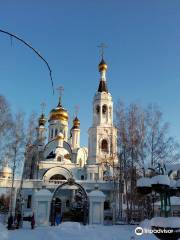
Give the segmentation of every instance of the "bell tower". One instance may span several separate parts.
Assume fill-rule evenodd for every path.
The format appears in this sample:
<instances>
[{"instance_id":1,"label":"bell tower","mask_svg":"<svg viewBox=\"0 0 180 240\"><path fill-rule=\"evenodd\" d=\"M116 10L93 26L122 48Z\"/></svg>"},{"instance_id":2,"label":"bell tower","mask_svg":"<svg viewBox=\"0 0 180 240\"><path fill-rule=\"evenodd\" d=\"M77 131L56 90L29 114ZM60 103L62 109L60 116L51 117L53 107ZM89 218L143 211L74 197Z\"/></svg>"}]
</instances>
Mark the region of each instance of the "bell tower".
<instances>
[{"instance_id":1,"label":"bell tower","mask_svg":"<svg viewBox=\"0 0 180 240\"><path fill-rule=\"evenodd\" d=\"M100 165L104 160L114 162L112 163L117 163L117 129L113 125L113 104L112 97L108 90L106 79L107 64L104 60L103 53L102 58L100 62L98 67L100 75L99 85L97 91L94 96L93 101L93 121L92 125L89 129L88 133L89 135L88 142L88 146L89 150L87 164L88 164L87 171L87 178L93 180L98 179L102 179L102 173L98 170L100 169Z\"/></svg>"}]
</instances>

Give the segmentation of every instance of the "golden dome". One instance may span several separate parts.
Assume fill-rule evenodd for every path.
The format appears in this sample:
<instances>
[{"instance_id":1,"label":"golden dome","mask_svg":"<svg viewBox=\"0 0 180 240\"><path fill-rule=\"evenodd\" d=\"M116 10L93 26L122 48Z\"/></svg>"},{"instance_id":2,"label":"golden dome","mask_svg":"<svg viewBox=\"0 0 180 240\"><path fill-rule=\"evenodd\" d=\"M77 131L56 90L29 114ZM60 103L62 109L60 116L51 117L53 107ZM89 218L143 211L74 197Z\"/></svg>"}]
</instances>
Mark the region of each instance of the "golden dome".
<instances>
[{"instance_id":1,"label":"golden dome","mask_svg":"<svg viewBox=\"0 0 180 240\"><path fill-rule=\"evenodd\" d=\"M103 58L102 57L101 63L100 61L98 68L99 66L99 72L106 71L107 71L107 65Z\"/></svg>"},{"instance_id":2,"label":"golden dome","mask_svg":"<svg viewBox=\"0 0 180 240\"><path fill-rule=\"evenodd\" d=\"M76 116L73 121L73 127L75 128L79 128L80 124L80 122L78 118L76 117L78 116Z\"/></svg>"},{"instance_id":3,"label":"golden dome","mask_svg":"<svg viewBox=\"0 0 180 240\"><path fill-rule=\"evenodd\" d=\"M46 119L43 113L42 113L38 120L39 122L39 126L42 126L40 125L44 126L46 122Z\"/></svg>"},{"instance_id":4,"label":"golden dome","mask_svg":"<svg viewBox=\"0 0 180 240\"><path fill-rule=\"evenodd\" d=\"M68 121L68 114L67 110L64 109L60 103L60 101L58 105L55 109L53 109L51 110L50 115L49 121L53 120L57 120Z\"/></svg>"}]
</instances>

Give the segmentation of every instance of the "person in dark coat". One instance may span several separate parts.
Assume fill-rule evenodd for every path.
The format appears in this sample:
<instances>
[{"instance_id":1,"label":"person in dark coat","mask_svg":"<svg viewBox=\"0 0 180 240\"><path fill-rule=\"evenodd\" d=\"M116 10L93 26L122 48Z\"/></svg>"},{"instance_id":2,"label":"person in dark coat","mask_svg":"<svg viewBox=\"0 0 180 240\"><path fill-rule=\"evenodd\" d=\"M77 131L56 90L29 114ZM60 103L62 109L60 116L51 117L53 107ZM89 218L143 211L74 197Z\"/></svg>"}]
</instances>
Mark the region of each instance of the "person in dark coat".
<instances>
[{"instance_id":1,"label":"person in dark coat","mask_svg":"<svg viewBox=\"0 0 180 240\"><path fill-rule=\"evenodd\" d=\"M8 219L8 227L7 225L8 230L11 230L12 228L13 222L13 218L12 214L11 214Z\"/></svg>"},{"instance_id":2,"label":"person in dark coat","mask_svg":"<svg viewBox=\"0 0 180 240\"><path fill-rule=\"evenodd\" d=\"M17 216L17 228L21 227L20 226L21 218L21 213L18 213Z\"/></svg>"},{"instance_id":3,"label":"person in dark coat","mask_svg":"<svg viewBox=\"0 0 180 240\"><path fill-rule=\"evenodd\" d=\"M35 225L35 221L34 212L31 218L31 229L34 229Z\"/></svg>"}]
</instances>

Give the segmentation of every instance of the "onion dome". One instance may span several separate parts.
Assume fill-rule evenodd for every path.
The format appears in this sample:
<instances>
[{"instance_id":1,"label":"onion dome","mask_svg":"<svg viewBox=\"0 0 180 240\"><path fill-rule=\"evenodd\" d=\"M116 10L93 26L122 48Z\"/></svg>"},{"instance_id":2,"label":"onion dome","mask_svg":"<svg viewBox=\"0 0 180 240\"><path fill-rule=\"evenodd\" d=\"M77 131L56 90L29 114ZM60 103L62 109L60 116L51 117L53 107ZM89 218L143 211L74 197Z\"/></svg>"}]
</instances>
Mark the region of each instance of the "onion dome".
<instances>
[{"instance_id":1,"label":"onion dome","mask_svg":"<svg viewBox=\"0 0 180 240\"><path fill-rule=\"evenodd\" d=\"M73 121L73 128L79 128L80 126L80 122L78 118L76 117L78 116L76 116Z\"/></svg>"},{"instance_id":2,"label":"onion dome","mask_svg":"<svg viewBox=\"0 0 180 240\"><path fill-rule=\"evenodd\" d=\"M39 122L39 126L44 126L46 122L46 119L44 114L42 113L38 120Z\"/></svg>"},{"instance_id":3,"label":"onion dome","mask_svg":"<svg viewBox=\"0 0 180 240\"><path fill-rule=\"evenodd\" d=\"M63 108L60 102L60 100L56 108L51 110L50 115L49 121L53 120L57 120L68 121L68 114L67 110Z\"/></svg>"},{"instance_id":4,"label":"onion dome","mask_svg":"<svg viewBox=\"0 0 180 240\"><path fill-rule=\"evenodd\" d=\"M99 67L99 72L106 71L107 71L107 65L103 58L102 58L101 62L99 64L98 69Z\"/></svg>"}]
</instances>

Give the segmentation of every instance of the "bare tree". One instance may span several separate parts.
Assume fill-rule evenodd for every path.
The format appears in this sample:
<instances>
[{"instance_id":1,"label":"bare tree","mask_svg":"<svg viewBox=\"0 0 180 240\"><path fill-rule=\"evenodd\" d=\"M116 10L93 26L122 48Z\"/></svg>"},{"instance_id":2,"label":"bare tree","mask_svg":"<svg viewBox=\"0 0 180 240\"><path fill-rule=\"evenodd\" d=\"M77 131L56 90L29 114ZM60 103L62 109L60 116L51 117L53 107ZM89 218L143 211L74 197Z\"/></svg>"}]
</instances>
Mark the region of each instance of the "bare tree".
<instances>
[{"instance_id":1,"label":"bare tree","mask_svg":"<svg viewBox=\"0 0 180 240\"><path fill-rule=\"evenodd\" d=\"M137 204L136 187L136 181L138 177L144 173L144 169L149 166L153 167L157 167L160 161L169 162L175 161L180 158L179 149L179 144L177 144L173 137L169 137L168 132L169 128L169 124L163 122L162 113L155 105L151 105L144 109L138 104L132 104L127 107L126 108L122 102L118 102L116 106L115 122L118 130L118 147L119 153L124 179L124 184L126 196L127 214L128 221L131 221L133 214L132 214L135 209L135 205Z\"/></svg>"},{"instance_id":2,"label":"bare tree","mask_svg":"<svg viewBox=\"0 0 180 240\"><path fill-rule=\"evenodd\" d=\"M26 143L27 145L31 145L34 144L35 141L37 137L36 129L37 127L37 114L34 112L32 112L29 117L28 122L26 133Z\"/></svg>"},{"instance_id":3,"label":"bare tree","mask_svg":"<svg viewBox=\"0 0 180 240\"><path fill-rule=\"evenodd\" d=\"M7 153L10 141L10 136L13 123L12 116L9 104L8 103L4 96L0 95L0 164L3 164L5 160L5 156Z\"/></svg>"},{"instance_id":4,"label":"bare tree","mask_svg":"<svg viewBox=\"0 0 180 240\"><path fill-rule=\"evenodd\" d=\"M12 216L13 206L13 200L14 182L15 174L17 173L21 174L20 173L22 169L22 166L24 158L24 150L25 142L24 123L24 114L20 112L16 114L13 120L13 125L11 133L11 141L9 147L9 156L11 163L13 171L12 174L12 182L10 200L10 212Z\"/></svg>"},{"instance_id":5,"label":"bare tree","mask_svg":"<svg viewBox=\"0 0 180 240\"><path fill-rule=\"evenodd\" d=\"M149 163L151 167L156 167L159 162L163 161L166 163L177 161L180 157L179 150L179 145L175 140L174 138L169 136L168 134L169 128L169 123L165 122L164 124L162 117L163 115L162 113L159 109L157 105L152 105L151 103L146 110L146 159L148 163Z\"/></svg>"}]
</instances>

